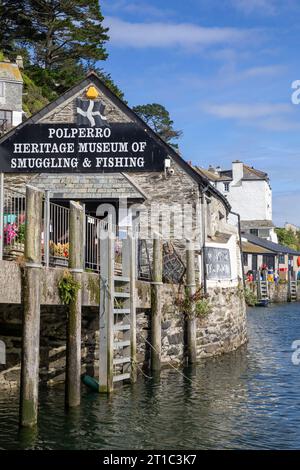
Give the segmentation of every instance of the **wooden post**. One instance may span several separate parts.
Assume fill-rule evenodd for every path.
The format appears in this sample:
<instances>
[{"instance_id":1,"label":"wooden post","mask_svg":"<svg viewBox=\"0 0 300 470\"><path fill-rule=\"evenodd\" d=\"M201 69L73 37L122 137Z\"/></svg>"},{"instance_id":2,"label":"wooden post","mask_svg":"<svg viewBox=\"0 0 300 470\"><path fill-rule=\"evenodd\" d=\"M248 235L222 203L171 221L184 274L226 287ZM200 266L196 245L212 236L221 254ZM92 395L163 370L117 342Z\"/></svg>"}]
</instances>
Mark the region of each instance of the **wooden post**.
<instances>
[{"instance_id":1,"label":"wooden post","mask_svg":"<svg viewBox=\"0 0 300 470\"><path fill-rule=\"evenodd\" d=\"M0 260L4 259L3 258L3 240L4 232L3 234L4 224L4 173L1 172L0 175Z\"/></svg>"},{"instance_id":2,"label":"wooden post","mask_svg":"<svg viewBox=\"0 0 300 470\"><path fill-rule=\"evenodd\" d=\"M161 367L161 307L162 309L161 300L162 276L163 263L162 256L162 240L158 237L153 239L153 270L151 288L151 342L152 346L151 351L151 367L152 371L159 371Z\"/></svg>"},{"instance_id":3,"label":"wooden post","mask_svg":"<svg viewBox=\"0 0 300 470\"><path fill-rule=\"evenodd\" d=\"M196 363L197 358L196 347L196 322L195 313L193 309L190 317L186 319L187 354L188 363L191 364ZM186 250L186 274L187 284L186 286L188 295L192 296L196 293L195 272L195 252L193 248L193 244L188 240Z\"/></svg>"},{"instance_id":4,"label":"wooden post","mask_svg":"<svg viewBox=\"0 0 300 470\"><path fill-rule=\"evenodd\" d=\"M113 335L114 295L114 247L115 243L111 220L108 224L108 230L100 228L100 265L101 269L100 280L100 320L99 349L99 393L111 393L113 389Z\"/></svg>"},{"instance_id":5,"label":"wooden post","mask_svg":"<svg viewBox=\"0 0 300 470\"><path fill-rule=\"evenodd\" d=\"M129 301L130 315L130 339L131 377L131 382L136 382L137 378L136 357L136 241L135 234L130 226L127 231L127 238L123 240L122 253L122 269L124 276L129 277L130 279L130 297Z\"/></svg>"},{"instance_id":6,"label":"wooden post","mask_svg":"<svg viewBox=\"0 0 300 470\"><path fill-rule=\"evenodd\" d=\"M26 215L25 238L25 252L26 264L24 270L23 295L23 304L24 306L23 315L22 355L21 372L20 405L20 425L26 427L32 427L37 423L38 405L39 367L40 320L40 295L41 245L42 205L43 192L27 185L26 192Z\"/></svg>"},{"instance_id":7,"label":"wooden post","mask_svg":"<svg viewBox=\"0 0 300 470\"><path fill-rule=\"evenodd\" d=\"M67 339L66 382L66 392L65 399L67 407L74 407L80 405L80 387L81 365L81 319L82 297L82 290L79 289L75 300L71 301L69 306L67 328ZM69 256L69 267L74 280L81 285L82 281L82 271L83 261L82 256L83 252L82 248L83 238L83 220L84 214L82 206L78 203L71 201L70 206L69 233L69 241L70 245Z\"/></svg>"},{"instance_id":8,"label":"wooden post","mask_svg":"<svg viewBox=\"0 0 300 470\"><path fill-rule=\"evenodd\" d=\"M44 261L45 265L48 269L49 266L50 256L50 245L49 247L50 239L50 194L49 189L45 191L44 213Z\"/></svg>"}]
</instances>

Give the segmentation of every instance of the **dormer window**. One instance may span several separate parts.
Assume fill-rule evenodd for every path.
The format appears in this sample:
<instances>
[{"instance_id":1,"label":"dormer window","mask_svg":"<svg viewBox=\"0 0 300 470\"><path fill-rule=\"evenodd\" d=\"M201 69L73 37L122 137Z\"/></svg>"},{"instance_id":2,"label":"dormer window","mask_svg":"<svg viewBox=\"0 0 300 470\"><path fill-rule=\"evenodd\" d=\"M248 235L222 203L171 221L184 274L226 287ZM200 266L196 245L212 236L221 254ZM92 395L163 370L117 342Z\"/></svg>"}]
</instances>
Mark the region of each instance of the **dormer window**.
<instances>
[{"instance_id":1,"label":"dormer window","mask_svg":"<svg viewBox=\"0 0 300 470\"><path fill-rule=\"evenodd\" d=\"M225 192L229 192L229 183L224 183L224 190Z\"/></svg>"}]
</instances>

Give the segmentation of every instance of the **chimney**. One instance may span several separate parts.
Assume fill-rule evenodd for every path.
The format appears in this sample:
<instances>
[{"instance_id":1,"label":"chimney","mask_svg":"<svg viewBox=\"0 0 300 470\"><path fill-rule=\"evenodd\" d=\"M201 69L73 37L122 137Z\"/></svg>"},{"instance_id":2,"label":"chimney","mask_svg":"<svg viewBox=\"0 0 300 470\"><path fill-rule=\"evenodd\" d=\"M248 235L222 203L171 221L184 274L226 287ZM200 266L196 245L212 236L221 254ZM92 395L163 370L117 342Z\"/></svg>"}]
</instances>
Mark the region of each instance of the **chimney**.
<instances>
[{"instance_id":1,"label":"chimney","mask_svg":"<svg viewBox=\"0 0 300 470\"><path fill-rule=\"evenodd\" d=\"M16 58L16 63L19 69L24 69L23 58L21 55L18 55Z\"/></svg>"},{"instance_id":2,"label":"chimney","mask_svg":"<svg viewBox=\"0 0 300 470\"><path fill-rule=\"evenodd\" d=\"M232 173L233 183L236 183L240 181L243 177L243 162L237 160L232 162Z\"/></svg>"}]
</instances>

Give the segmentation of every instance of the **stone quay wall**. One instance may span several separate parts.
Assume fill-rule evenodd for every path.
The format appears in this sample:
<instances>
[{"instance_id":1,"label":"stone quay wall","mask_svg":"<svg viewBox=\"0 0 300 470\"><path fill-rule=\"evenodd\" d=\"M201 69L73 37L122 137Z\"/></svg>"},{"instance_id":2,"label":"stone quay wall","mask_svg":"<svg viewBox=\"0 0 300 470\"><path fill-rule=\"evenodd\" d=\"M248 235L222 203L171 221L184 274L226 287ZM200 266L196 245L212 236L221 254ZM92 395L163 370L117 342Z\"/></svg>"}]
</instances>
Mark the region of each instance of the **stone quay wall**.
<instances>
[{"instance_id":1,"label":"stone quay wall","mask_svg":"<svg viewBox=\"0 0 300 470\"><path fill-rule=\"evenodd\" d=\"M215 287L208 290L211 312L205 317L197 320L197 355L199 360L233 351L247 341L245 305L241 289L237 286L228 288ZM65 375L66 331L67 307L60 305L56 287L60 269L50 269L43 272L42 281L41 329L40 342L40 380L42 385L52 385L64 381ZM6 365L0 365L0 389L15 388L19 386L22 339L22 308L20 295L20 274L18 266L14 263L4 261L6 274L10 273L14 283L8 282L6 290L0 300L0 339L6 343L7 361ZM162 287L162 366L167 366L171 363L177 365L183 364L185 360L185 328L184 315L175 302L178 292L178 286L165 284ZM85 272L83 295L82 328L82 371L97 377L98 373L99 335L99 316L98 309L99 297L97 275ZM151 325L150 283L138 281L137 286L138 307L137 312L137 356L140 369L148 369L151 351L150 343ZM6 279L0 275L0 281Z\"/></svg>"}]
</instances>

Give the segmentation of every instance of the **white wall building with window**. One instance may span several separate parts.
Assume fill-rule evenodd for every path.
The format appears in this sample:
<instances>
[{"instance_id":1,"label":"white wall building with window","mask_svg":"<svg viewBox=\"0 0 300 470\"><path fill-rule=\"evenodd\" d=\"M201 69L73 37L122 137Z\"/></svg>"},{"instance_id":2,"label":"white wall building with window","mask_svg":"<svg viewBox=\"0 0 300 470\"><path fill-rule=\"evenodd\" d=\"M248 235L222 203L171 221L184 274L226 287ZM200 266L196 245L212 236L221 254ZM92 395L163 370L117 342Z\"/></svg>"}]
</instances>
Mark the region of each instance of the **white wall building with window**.
<instances>
[{"instance_id":1,"label":"white wall building with window","mask_svg":"<svg viewBox=\"0 0 300 470\"><path fill-rule=\"evenodd\" d=\"M197 170L203 175L228 199L233 211L239 214L241 219L241 228L243 232L250 233L259 237L275 242L277 242L277 237L272 220L272 191L269 179L268 174L247 165L240 161L233 161L231 170L222 170L220 167L214 168L210 166L207 170L198 167Z\"/></svg>"},{"instance_id":2,"label":"white wall building with window","mask_svg":"<svg viewBox=\"0 0 300 470\"><path fill-rule=\"evenodd\" d=\"M20 70L23 66L22 60L21 56L18 56L15 64L7 60L0 62L0 135L9 130L9 129L18 125L22 122L23 113L22 108L22 103L23 81Z\"/></svg>"}]
</instances>

